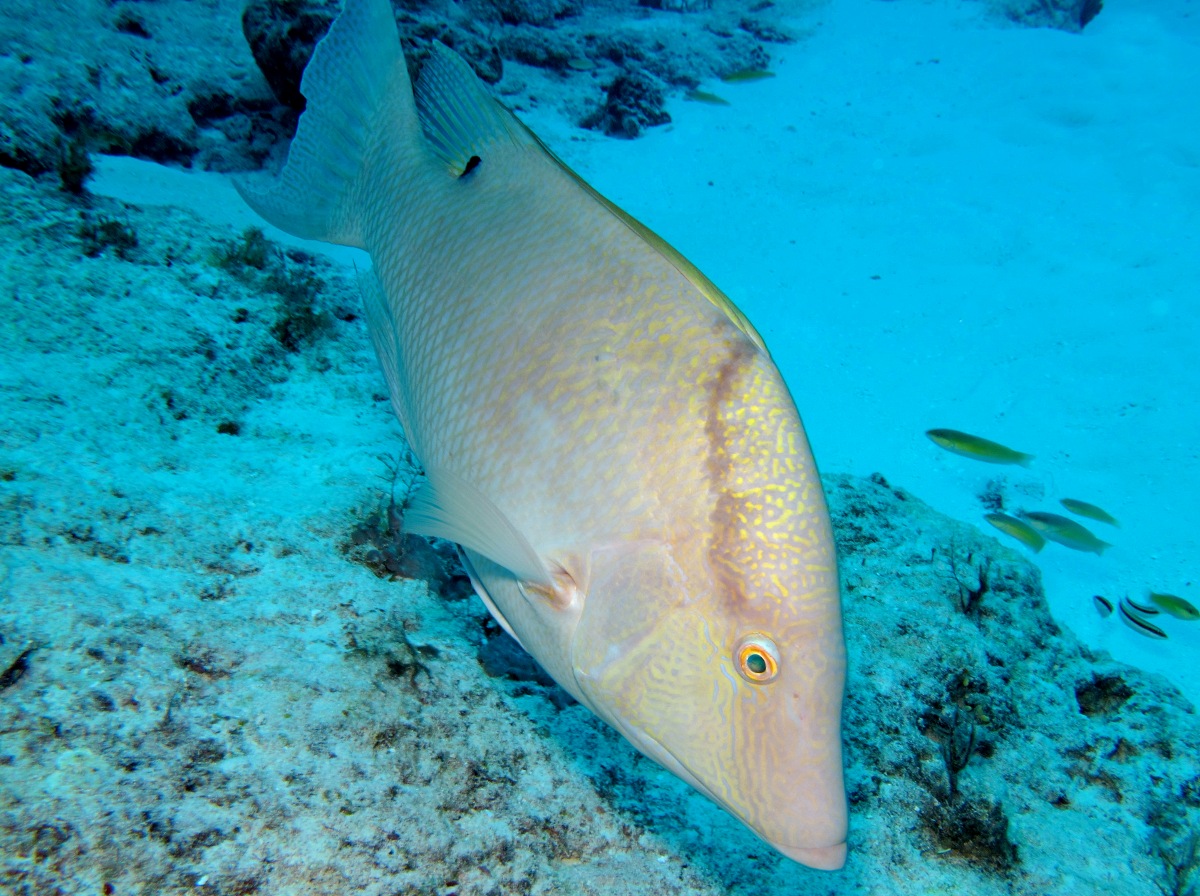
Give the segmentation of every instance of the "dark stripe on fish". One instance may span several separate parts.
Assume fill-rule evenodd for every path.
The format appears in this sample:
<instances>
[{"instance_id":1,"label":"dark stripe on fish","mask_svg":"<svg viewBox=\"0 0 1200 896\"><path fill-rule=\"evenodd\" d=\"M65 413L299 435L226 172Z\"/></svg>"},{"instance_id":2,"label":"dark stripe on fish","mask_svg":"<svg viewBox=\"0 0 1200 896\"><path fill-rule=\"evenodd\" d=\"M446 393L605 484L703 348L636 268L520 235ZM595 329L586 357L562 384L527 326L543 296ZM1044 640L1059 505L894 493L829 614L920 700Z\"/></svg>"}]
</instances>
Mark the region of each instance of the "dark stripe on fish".
<instances>
[{"instance_id":1,"label":"dark stripe on fish","mask_svg":"<svg viewBox=\"0 0 1200 896\"><path fill-rule=\"evenodd\" d=\"M713 571L720 582L720 592L725 599L736 601L740 598L742 581L739 565L741 542L747 527L744 497L735 493L732 482L733 462L729 452L741 439L733 415L736 398L742 390L739 383L750 369L756 353L754 346L743 339L738 338L728 341L729 351L706 386L708 394L705 425L708 452L705 465L709 490L715 499L711 517L714 537L709 547L709 556Z\"/></svg>"},{"instance_id":2,"label":"dark stripe on fish","mask_svg":"<svg viewBox=\"0 0 1200 896\"><path fill-rule=\"evenodd\" d=\"M1127 598L1120 601L1120 611L1123 621L1136 631L1145 636L1156 639L1167 639L1167 634L1162 629L1137 615L1130 608Z\"/></svg>"},{"instance_id":3,"label":"dark stripe on fish","mask_svg":"<svg viewBox=\"0 0 1200 896\"><path fill-rule=\"evenodd\" d=\"M1130 598L1126 597L1125 600L1131 608L1139 613L1149 616L1158 615L1160 611L1156 607L1139 604Z\"/></svg>"}]
</instances>

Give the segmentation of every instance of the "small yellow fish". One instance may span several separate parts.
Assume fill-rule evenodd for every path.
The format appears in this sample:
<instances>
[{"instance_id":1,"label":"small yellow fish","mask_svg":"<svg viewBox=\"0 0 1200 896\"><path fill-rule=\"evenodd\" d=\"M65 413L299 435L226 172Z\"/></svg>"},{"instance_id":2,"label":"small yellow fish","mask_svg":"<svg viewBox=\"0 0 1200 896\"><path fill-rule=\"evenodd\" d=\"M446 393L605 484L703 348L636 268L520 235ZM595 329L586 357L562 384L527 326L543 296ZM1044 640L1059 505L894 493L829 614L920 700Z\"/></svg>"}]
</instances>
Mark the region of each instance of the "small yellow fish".
<instances>
[{"instance_id":1,"label":"small yellow fish","mask_svg":"<svg viewBox=\"0 0 1200 896\"><path fill-rule=\"evenodd\" d=\"M749 69L744 69L720 76L720 80L726 83L743 83L756 81L775 77L775 73L767 70Z\"/></svg>"},{"instance_id":2,"label":"small yellow fish","mask_svg":"<svg viewBox=\"0 0 1200 896\"><path fill-rule=\"evenodd\" d=\"M1028 524L1019 519L1000 512L985 514L985 520L1000 531L1018 540L1035 553L1039 552L1045 546L1045 538Z\"/></svg>"},{"instance_id":3,"label":"small yellow fish","mask_svg":"<svg viewBox=\"0 0 1200 896\"><path fill-rule=\"evenodd\" d=\"M1119 522L1103 509L1091 503L1069 498L1064 498L1059 501L1065 509L1074 514L1114 526L1120 526Z\"/></svg>"},{"instance_id":4,"label":"small yellow fish","mask_svg":"<svg viewBox=\"0 0 1200 896\"><path fill-rule=\"evenodd\" d=\"M1200 611L1191 603L1182 597L1165 593L1151 592L1149 596L1151 601L1165 612L1177 618L1190 621L1200 620Z\"/></svg>"},{"instance_id":5,"label":"small yellow fish","mask_svg":"<svg viewBox=\"0 0 1200 896\"><path fill-rule=\"evenodd\" d=\"M847 813L840 735L846 662L835 546L822 485L795 404L759 333L721 291L665 241L588 186L490 94L462 57L436 43L413 90L389 0L349 0L317 46L301 82L307 103L281 175L264 189L241 183L241 193L263 217L294 234L367 250L373 266L360 277L367 327L406 439L428 476L405 512L405 529L457 543L475 591L495 617L563 688L641 751L734 815L782 854L816 868L841 868L846 857Z\"/></svg>"},{"instance_id":6,"label":"small yellow fish","mask_svg":"<svg viewBox=\"0 0 1200 896\"><path fill-rule=\"evenodd\" d=\"M1129 627L1146 637L1162 640L1168 637L1165 631L1143 617L1136 609L1137 605L1133 604L1128 598L1123 598L1119 604L1121 618Z\"/></svg>"},{"instance_id":7,"label":"small yellow fish","mask_svg":"<svg viewBox=\"0 0 1200 896\"><path fill-rule=\"evenodd\" d=\"M1017 451L1000 444L983 438L952 429L931 429L925 433L933 442L948 451L973 459L996 464L1016 464L1027 467L1033 459L1033 455Z\"/></svg>"},{"instance_id":8,"label":"small yellow fish","mask_svg":"<svg viewBox=\"0 0 1200 896\"><path fill-rule=\"evenodd\" d=\"M1099 539L1084 526L1068 518L1048 512L1023 512L1021 517L1047 539L1076 550L1099 554L1112 545Z\"/></svg>"},{"instance_id":9,"label":"small yellow fish","mask_svg":"<svg viewBox=\"0 0 1200 896\"><path fill-rule=\"evenodd\" d=\"M731 105L728 101L714 94L696 89L690 91L685 95L688 100L710 104L727 106Z\"/></svg>"}]
</instances>

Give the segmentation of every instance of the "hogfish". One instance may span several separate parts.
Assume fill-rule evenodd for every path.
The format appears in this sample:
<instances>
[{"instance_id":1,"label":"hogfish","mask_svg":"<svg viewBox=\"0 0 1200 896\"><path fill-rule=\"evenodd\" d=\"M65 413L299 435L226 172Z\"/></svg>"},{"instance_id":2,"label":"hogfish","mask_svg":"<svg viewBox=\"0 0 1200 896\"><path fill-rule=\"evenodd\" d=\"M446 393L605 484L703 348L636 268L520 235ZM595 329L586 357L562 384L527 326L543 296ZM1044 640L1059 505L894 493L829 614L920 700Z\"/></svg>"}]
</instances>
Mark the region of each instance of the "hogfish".
<instances>
[{"instance_id":1,"label":"hogfish","mask_svg":"<svg viewBox=\"0 0 1200 896\"><path fill-rule=\"evenodd\" d=\"M794 403L759 334L723 293L662 239L591 189L488 93L463 59L436 44L413 90L387 0L348 0L307 67L300 87L308 102L282 174L267 187L241 183L242 196L267 220L298 236L366 249L373 268L361 277L367 323L403 432L428 477L405 515L407 529L457 542L475 589L498 622L573 696L650 757L729 811L782 853L814 868L835 869L844 864L847 821L840 729L845 659L834 543L822 485Z\"/></svg>"}]
</instances>

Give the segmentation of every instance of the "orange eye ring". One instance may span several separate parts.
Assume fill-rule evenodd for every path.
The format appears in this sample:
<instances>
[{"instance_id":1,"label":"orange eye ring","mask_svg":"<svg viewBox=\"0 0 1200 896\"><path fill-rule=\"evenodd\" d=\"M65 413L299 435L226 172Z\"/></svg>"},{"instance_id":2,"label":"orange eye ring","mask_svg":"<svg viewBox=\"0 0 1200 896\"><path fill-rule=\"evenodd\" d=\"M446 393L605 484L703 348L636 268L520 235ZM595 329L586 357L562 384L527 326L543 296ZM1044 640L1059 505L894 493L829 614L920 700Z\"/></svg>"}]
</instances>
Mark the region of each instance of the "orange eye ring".
<instances>
[{"instance_id":1,"label":"orange eye ring","mask_svg":"<svg viewBox=\"0 0 1200 896\"><path fill-rule=\"evenodd\" d=\"M760 633L752 633L740 639L734 653L735 664L740 675L746 680L754 684L763 684L771 681L778 675L780 662L778 648L770 638Z\"/></svg>"}]
</instances>

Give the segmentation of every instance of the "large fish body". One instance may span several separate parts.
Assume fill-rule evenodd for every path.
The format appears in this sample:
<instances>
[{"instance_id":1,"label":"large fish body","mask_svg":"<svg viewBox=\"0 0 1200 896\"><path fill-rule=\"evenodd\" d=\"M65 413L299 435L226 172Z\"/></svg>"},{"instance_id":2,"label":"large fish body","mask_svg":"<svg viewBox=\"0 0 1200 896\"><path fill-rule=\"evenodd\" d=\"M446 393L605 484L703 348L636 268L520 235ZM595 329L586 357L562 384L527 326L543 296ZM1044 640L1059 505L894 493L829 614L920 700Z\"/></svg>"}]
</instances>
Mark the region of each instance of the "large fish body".
<instances>
[{"instance_id":1,"label":"large fish body","mask_svg":"<svg viewBox=\"0 0 1200 896\"><path fill-rule=\"evenodd\" d=\"M270 221L298 235L365 248L375 268L362 279L368 322L400 422L429 479L406 516L408 528L458 542L475 587L495 616L563 687L648 755L729 810L780 851L815 868L837 868L844 862L846 829L840 727L845 662L835 553L822 487L793 401L757 333L725 297L683 258L580 181L486 92L463 61L440 45L426 63L414 94L386 0L349 0L306 70L302 88L309 102L282 175L263 191L242 184L243 196Z\"/></svg>"}]
</instances>

